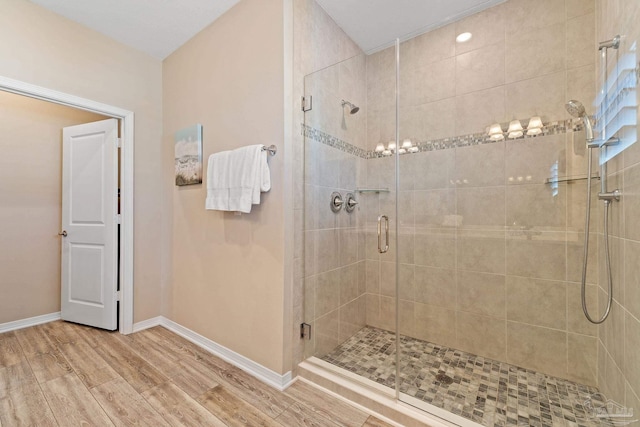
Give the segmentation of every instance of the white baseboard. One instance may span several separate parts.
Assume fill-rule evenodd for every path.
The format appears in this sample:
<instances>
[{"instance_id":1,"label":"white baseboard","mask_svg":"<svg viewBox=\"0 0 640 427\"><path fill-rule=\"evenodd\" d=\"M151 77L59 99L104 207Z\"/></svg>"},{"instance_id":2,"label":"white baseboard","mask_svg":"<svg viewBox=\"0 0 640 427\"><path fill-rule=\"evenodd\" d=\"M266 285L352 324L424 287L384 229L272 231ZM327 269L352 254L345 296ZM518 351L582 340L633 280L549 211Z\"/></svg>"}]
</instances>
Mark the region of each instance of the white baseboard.
<instances>
[{"instance_id":1,"label":"white baseboard","mask_svg":"<svg viewBox=\"0 0 640 427\"><path fill-rule=\"evenodd\" d=\"M134 332L160 325L190 341L216 356L226 361L248 373L263 382L281 391L285 390L296 380L292 378L291 371L281 375L240 354L233 351L163 316L159 316L144 321L135 323L132 328Z\"/></svg>"},{"instance_id":2,"label":"white baseboard","mask_svg":"<svg viewBox=\"0 0 640 427\"><path fill-rule=\"evenodd\" d=\"M153 327L158 326L162 324L162 316L157 316L143 321L134 323L133 326L132 331L133 333L141 331Z\"/></svg>"},{"instance_id":3,"label":"white baseboard","mask_svg":"<svg viewBox=\"0 0 640 427\"><path fill-rule=\"evenodd\" d=\"M20 329L29 327L54 321L61 319L61 314L62 313L58 312L48 314L32 317L15 321L8 322L0 324L0 333L2 333Z\"/></svg>"}]
</instances>

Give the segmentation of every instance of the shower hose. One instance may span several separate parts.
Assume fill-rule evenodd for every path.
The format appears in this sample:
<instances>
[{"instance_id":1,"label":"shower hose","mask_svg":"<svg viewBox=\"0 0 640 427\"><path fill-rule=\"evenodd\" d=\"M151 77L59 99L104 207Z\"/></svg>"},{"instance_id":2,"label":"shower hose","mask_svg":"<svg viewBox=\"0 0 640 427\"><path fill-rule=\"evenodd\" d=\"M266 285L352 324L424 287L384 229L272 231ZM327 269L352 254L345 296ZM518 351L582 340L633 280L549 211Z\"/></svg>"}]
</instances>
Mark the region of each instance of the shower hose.
<instances>
[{"instance_id":1,"label":"shower hose","mask_svg":"<svg viewBox=\"0 0 640 427\"><path fill-rule=\"evenodd\" d=\"M584 246L582 276L581 283L581 299L583 311L586 317L591 323L600 324L606 320L610 312L612 303L612 278L609 245L609 231L608 229L610 200L604 200L604 236L606 273L608 284L608 301L605 311L600 319L594 320L589 313L586 301L586 283L588 256L590 220L592 169L592 148L588 147L587 197L586 208ZM600 179L606 179L606 177L600 177Z\"/></svg>"}]
</instances>

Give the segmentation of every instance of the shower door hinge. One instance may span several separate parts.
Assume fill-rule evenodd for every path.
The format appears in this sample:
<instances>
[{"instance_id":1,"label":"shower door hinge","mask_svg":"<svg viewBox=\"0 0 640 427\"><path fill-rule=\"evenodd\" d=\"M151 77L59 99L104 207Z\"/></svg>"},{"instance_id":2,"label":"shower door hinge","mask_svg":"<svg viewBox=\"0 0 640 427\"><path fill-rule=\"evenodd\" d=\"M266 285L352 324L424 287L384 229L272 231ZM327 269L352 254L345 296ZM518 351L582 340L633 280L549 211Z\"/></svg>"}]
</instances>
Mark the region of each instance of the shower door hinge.
<instances>
[{"instance_id":1,"label":"shower door hinge","mask_svg":"<svg viewBox=\"0 0 640 427\"><path fill-rule=\"evenodd\" d=\"M116 138L116 144L117 148L121 148L122 146L122 139L120 138Z\"/></svg>"},{"instance_id":2,"label":"shower door hinge","mask_svg":"<svg viewBox=\"0 0 640 427\"><path fill-rule=\"evenodd\" d=\"M311 325L306 323L301 323L300 326L300 338L302 339L307 338L309 341L311 338Z\"/></svg>"},{"instance_id":3,"label":"shower door hinge","mask_svg":"<svg viewBox=\"0 0 640 427\"><path fill-rule=\"evenodd\" d=\"M309 97L302 96L301 101L302 99L302 106L301 108L303 112L311 111L312 109L312 97L310 94ZM308 107L307 104L307 100L308 102Z\"/></svg>"}]
</instances>

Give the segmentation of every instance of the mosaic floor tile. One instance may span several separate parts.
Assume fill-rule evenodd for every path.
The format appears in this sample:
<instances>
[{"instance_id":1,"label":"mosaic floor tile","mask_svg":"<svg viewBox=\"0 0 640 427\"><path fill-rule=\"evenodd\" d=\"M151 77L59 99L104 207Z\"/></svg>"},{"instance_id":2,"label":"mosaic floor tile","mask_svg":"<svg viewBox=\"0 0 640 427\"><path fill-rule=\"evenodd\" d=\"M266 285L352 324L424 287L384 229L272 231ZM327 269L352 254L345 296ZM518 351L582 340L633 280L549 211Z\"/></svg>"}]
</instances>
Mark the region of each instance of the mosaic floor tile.
<instances>
[{"instance_id":1,"label":"mosaic floor tile","mask_svg":"<svg viewBox=\"0 0 640 427\"><path fill-rule=\"evenodd\" d=\"M570 426L585 427L609 425L606 421L592 417L584 405L586 400L598 393L597 388L573 382L458 350L411 338L401 336L400 387L401 392L486 426ZM395 333L371 327L365 327L322 359L336 366L391 388L395 388Z\"/></svg>"}]
</instances>

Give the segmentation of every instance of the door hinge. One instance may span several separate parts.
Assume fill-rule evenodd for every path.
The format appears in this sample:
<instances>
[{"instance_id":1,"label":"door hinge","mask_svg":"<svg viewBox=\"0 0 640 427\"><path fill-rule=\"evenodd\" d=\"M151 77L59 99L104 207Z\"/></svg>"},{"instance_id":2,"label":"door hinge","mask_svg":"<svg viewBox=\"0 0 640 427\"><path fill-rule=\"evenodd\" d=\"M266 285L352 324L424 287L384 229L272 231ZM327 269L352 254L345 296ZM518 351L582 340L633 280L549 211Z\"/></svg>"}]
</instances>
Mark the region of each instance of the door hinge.
<instances>
[{"instance_id":1,"label":"door hinge","mask_svg":"<svg viewBox=\"0 0 640 427\"><path fill-rule=\"evenodd\" d=\"M118 290L120 291L116 291L116 301L121 301L122 295L122 291Z\"/></svg>"},{"instance_id":2,"label":"door hinge","mask_svg":"<svg viewBox=\"0 0 640 427\"><path fill-rule=\"evenodd\" d=\"M116 138L116 142L117 148L121 148L122 146L122 139L120 138Z\"/></svg>"},{"instance_id":3,"label":"door hinge","mask_svg":"<svg viewBox=\"0 0 640 427\"><path fill-rule=\"evenodd\" d=\"M303 95L301 99L302 103L301 108L303 112L311 111L313 107L312 105L313 103L312 99L312 95L309 95L308 98L304 96ZM307 105L307 100L308 102L308 108Z\"/></svg>"},{"instance_id":4,"label":"door hinge","mask_svg":"<svg viewBox=\"0 0 640 427\"><path fill-rule=\"evenodd\" d=\"M300 338L302 339L307 338L309 341L311 338L311 325L306 323L301 323L300 326Z\"/></svg>"},{"instance_id":5,"label":"door hinge","mask_svg":"<svg viewBox=\"0 0 640 427\"><path fill-rule=\"evenodd\" d=\"M116 216L116 220L117 224L122 224L122 216L121 214L117 214Z\"/></svg>"}]
</instances>

